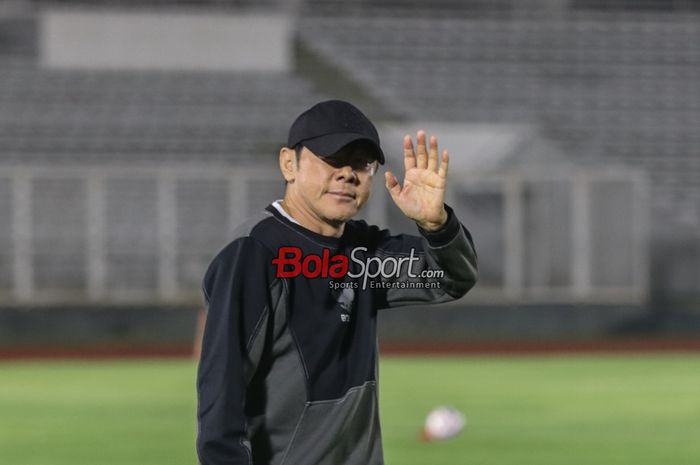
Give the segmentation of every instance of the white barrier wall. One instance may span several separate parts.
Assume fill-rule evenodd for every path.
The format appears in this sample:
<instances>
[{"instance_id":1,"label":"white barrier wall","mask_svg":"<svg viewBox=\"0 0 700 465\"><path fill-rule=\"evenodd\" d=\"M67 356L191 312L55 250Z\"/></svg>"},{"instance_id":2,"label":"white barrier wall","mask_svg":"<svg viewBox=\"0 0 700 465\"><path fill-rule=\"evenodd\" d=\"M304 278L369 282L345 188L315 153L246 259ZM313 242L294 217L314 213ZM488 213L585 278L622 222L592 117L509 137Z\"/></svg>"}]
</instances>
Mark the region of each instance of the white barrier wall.
<instances>
[{"instance_id":1,"label":"white barrier wall","mask_svg":"<svg viewBox=\"0 0 700 465\"><path fill-rule=\"evenodd\" d=\"M382 128L381 135L387 158L387 167L402 179L404 170L401 150L404 133L414 134L420 128L438 136L439 149L447 148L450 156L446 201L473 234L479 259L480 277L478 285L466 298L471 302L518 302L559 303L576 302L599 303L644 303L649 291L649 185L642 173L627 167L574 165L553 145L541 137L535 128L523 125L446 123L433 121L420 124L387 125ZM375 211L385 205L385 216L390 227L414 232L415 226L403 218L381 185L375 187ZM382 217L376 213L371 219Z\"/></svg>"},{"instance_id":2,"label":"white barrier wall","mask_svg":"<svg viewBox=\"0 0 700 465\"><path fill-rule=\"evenodd\" d=\"M101 302L139 302L144 303L199 302L201 280L209 260L230 240L233 227L283 194L284 184L278 172L263 167L191 166L0 166L0 217L7 220L0 223L0 301L22 304ZM460 176L460 169L450 170L450 204L473 233L480 259L480 283L466 298L471 302L536 302L643 303L648 291L648 229L646 183L631 172L561 171L482 176ZM413 223L401 228L397 218L402 215L385 194L381 173L375 184L374 198L369 203L371 221L397 232L416 233Z\"/></svg>"},{"instance_id":3,"label":"white barrier wall","mask_svg":"<svg viewBox=\"0 0 700 465\"><path fill-rule=\"evenodd\" d=\"M61 68L116 69L259 71L283 72L290 69L292 24L290 15L267 13L248 13L226 14L173 12L115 11L49 10L40 13L40 55L43 66Z\"/></svg>"}]
</instances>

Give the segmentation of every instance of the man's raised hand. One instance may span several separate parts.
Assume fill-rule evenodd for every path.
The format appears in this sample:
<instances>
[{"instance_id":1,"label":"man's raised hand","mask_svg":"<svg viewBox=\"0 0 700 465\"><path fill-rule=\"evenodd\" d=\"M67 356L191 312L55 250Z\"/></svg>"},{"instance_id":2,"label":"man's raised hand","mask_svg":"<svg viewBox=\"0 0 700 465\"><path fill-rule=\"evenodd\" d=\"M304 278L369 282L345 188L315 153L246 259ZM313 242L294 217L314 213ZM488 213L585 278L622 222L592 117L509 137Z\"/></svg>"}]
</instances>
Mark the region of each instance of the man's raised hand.
<instances>
[{"instance_id":1,"label":"man's raised hand","mask_svg":"<svg viewBox=\"0 0 700 465\"><path fill-rule=\"evenodd\" d=\"M426 145L426 136L424 130L419 130L417 134L417 149L414 153L413 141L410 135L404 136L404 160L405 170L403 186L401 186L395 175L388 170L385 174L385 183L393 200L401 211L409 218L415 221L422 228L429 231L439 230L447 220L447 213L444 207L444 202L449 156L447 150L443 150L441 160L439 160L437 138L431 135L429 142L429 149Z\"/></svg>"}]
</instances>

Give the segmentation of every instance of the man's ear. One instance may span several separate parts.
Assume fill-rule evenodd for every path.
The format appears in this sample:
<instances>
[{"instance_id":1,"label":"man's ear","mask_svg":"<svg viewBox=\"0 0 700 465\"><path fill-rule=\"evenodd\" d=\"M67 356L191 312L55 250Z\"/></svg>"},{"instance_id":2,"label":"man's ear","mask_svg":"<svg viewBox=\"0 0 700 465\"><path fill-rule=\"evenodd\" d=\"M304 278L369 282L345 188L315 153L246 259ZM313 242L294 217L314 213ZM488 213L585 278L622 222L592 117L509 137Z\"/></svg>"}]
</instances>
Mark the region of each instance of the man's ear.
<instances>
[{"instance_id":1,"label":"man's ear","mask_svg":"<svg viewBox=\"0 0 700 465\"><path fill-rule=\"evenodd\" d=\"M279 158L279 164L281 172L285 180L289 183L294 182L296 174L297 168L297 163L296 152L293 148L284 147L280 149Z\"/></svg>"}]
</instances>

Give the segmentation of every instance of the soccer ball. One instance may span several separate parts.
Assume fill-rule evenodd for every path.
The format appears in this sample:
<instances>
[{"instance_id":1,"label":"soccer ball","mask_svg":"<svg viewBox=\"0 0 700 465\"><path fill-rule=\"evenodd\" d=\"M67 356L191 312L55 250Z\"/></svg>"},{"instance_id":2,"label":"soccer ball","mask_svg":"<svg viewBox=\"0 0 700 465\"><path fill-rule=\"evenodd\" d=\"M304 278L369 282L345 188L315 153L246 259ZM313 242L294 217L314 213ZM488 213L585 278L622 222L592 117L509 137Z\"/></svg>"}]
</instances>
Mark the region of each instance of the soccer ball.
<instances>
[{"instance_id":1,"label":"soccer ball","mask_svg":"<svg viewBox=\"0 0 700 465\"><path fill-rule=\"evenodd\" d=\"M466 424L466 419L464 415L456 409L448 406L440 406L430 411L425 421L424 427L421 436L422 439L429 442L449 439L454 437L460 433Z\"/></svg>"}]
</instances>

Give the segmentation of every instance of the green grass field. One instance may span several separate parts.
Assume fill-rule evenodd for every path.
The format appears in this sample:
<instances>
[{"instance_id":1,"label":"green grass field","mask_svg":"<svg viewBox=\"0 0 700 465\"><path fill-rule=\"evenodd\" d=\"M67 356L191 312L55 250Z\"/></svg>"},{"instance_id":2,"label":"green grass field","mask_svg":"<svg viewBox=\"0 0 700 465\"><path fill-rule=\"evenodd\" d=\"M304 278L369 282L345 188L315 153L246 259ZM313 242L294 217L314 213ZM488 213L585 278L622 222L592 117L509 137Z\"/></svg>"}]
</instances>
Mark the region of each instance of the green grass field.
<instances>
[{"instance_id":1,"label":"green grass field","mask_svg":"<svg viewBox=\"0 0 700 465\"><path fill-rule=\"evenodd\" d=\"M561 356L504 358L476 357L407 358L384 357L381 367L381 414L387 465L434 465L487 464L510 465L614 464L697 465L700 461L700 355L632 356ZM85 464L162 465L195 464L195 365L191 361L47 362L0 363L0 463L16 465L78 465ZM440 404L451 404L465 413L469 425L457 439L442 443L424 444L415 439L427 411Z\"/></svg>"}]
</instances>

